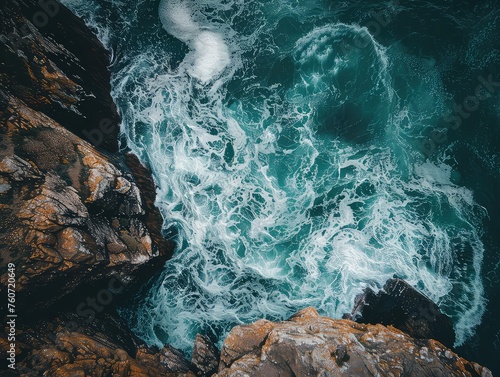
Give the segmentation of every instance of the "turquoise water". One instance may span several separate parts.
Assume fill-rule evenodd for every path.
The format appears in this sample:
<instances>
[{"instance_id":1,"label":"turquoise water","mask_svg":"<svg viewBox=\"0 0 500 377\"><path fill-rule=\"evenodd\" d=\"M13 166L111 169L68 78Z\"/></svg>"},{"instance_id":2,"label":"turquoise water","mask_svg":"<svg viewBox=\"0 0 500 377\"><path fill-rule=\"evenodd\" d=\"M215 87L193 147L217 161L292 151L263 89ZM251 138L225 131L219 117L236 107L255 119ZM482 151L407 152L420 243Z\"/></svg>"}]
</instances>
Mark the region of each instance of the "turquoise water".
<instances>
[{"instance_id":1,"label":"turquoise water","mask_svg":"<svg viewBox=\"0 0 500 377\"><path fill-rule=\"evenodd\" d=\"M178 241L178 250L163 272L133 307L122 310L137 335L152 345L170 344L189 353L195 335L201 332L220 342L234 325L262 318L284 319L305 306L314 306L323 314L337 318L351 309L355 296L368 286L379 288L389 277L400 276L434 300L453 320L459 346L473 335L485 311L486 302L481 271L485 250L483 232L489 213L465 179L455 156L462 139L470 148L467 153L483 156L491 170L498 172L498 152L485 140L472 140L467 128L450 131L448 141L437 144L433 154L425 142L431 133L446 126L444 118L453 108L449 101L474 94L475 78L498 61L499 51L489 43L498 37L496 21L499 13L494 2L455 11L425 1L392 2L274 1L109 1L99 6L96 1L64 0L98 32L101 39L112 52L113 95L123 116L122 145L126 145L151 167L158 186L156 202L164 217L164 233ZM488 96L475 116L486 116L498 123L500 106L495 96Z\"/></svg>"}]
</instances>

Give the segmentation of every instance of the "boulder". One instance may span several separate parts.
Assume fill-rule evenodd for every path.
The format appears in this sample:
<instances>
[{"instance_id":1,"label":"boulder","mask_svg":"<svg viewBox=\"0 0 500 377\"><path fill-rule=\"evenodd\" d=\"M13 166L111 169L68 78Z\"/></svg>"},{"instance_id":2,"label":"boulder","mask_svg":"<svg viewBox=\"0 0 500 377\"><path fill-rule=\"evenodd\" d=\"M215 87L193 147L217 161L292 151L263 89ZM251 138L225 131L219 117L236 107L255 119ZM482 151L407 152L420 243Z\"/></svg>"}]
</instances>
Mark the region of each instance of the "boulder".
<instances>
[{"instance_id":1,"label":"boulder","mask_svg":"<svg viewBox=\"0 0 500 377\"><path fill-rule=\"evenodd\" d=\"M402 279L390 279L377 294L368 287L356 299L355 305L351 314L344 316L360 323L391 325L403 331L416 339L434 339L449 347L453 347L455 340L455 334L452 321L448 316L442 313L434 302L419 292Z\"/></svg>"},{"instance_id":2,"label":"boulder","mask_svg":"<svg viewBox=\"0 0 500 377\"><path fill-rule=\"evenodd\" d=\"M218 369L220 353L216 346L212 343L210 339L205 336L198 334L195 339L191 362L192 369L194 370L196 376L205 377L209 377L216 373Z\"/></svg>"}]
</instances>

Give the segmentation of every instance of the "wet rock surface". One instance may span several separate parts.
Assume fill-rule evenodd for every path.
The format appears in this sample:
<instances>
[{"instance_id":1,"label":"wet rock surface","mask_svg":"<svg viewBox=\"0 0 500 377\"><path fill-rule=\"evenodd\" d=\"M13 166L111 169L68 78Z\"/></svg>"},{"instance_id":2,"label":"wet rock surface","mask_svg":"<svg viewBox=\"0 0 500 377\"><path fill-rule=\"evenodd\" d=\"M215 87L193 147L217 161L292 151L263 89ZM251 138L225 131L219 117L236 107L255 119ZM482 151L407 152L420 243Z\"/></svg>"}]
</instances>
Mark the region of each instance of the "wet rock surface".
<instances>
[{"instance_id":1,"label":"wet rock surface","mask_svg":"<svg viewBox=\"0 0 500 377\"><path fill-rule=\"evenodd\" d=\"M236 326L226 338L219 359L217 349L207 338L200 335L196 337L191 363L181 352L167 345L161 349L148 347L134 337L123 323L113 314L103 314L91 320L75 314L65 313L38 320L33 326L20 326L18 334L18 371L21 376L167 376L217 376L279 377L294 376L458 376L492 377L491 371L477 364L467 361L440 343L432 339L418 340L391 326L361 324L348 320L337 320L319 316L314 308L306 308L285 322L273 322L261 320L249 325ZM8 343L2 335L0 345L2 353L7 351Z\"/></svg>"},{"instance_id":2,"label":"wet rock surface","mask_svg":"<svg viewBox=\"0 0 500 377\"><path fill-rule=\"evenodd\" d=\"M93 286L113 275L130 280L152 268L160 268L173 252L173 245L161 237L161 217L154 205L155 187L147 170L134 158L112 153L117 147L105 142L105 137L112 137L116 145L118 115L109 93L108 53L85 25L62 5L48 1L54 14L43 28L33 25L33 15L42 11L39 1L8 1L2 3L1 11L4 21L1 31L0 95L2 102L0 109L0 280L2 291L6 285L6 264L16 264L16 288L20 310L43 309L83 285ZM107 134L98 130L103 139L98 149L68 130L80 132L90 129L97 132L92 119L98 113L115 122L116 132ZM12 33L21 33L23 27L25 35L20 41Z\"/></svg>"},{"instance_id":3,"label":"wet rock surface","mask_svg":"<svg viewBox=\"0 0 500 377\"><path fill-rule=\"evenodd\" d=\"M49 117L83 139L99 145L106 151L116 152L118 148L119 117L110 94L110 74L107 68L110 62L110 55L81 19L72 14L67 8L54 0L3 0L0 5L0 16L2 20L0 24L0 109L5 109L9 101L7 97L14 97L22 100L26 106Z\"/></svg>"},{"instance_id":4,"label":"wet rock surface","mask_svg":"<svg viewBox=\"0 0 500 377\"><path fill-rule=\"evenodd\" d=\"M183 376L191 365L179 351L167 346L160 350L148 347L135 338L119 318L115 308L116 303L129 297L132 291L156 274L173 252L174 245L161 236L162 217L154 206L155 185L147 169L133 156L125 156L117 152L119 116L110 95L109 54L85 24L62 5L51 0L8 0L0 4L0 104L0 295L6 298L8 262L15 264L16 296L16 370L4 370L10 343L5 328L0 329L1 374L28 376ZM1 300L0 309L4 314L7 300ZM47 23L41 26L40 19L47 17Z\"/></svg>"},{"instance_id":5,"label":"wet rock surface","mask_svg":"<svg viewBox=\"0 0 500 377\"><path fill-rule=\"evenodd\" d=\"M192 368L195 372L196 376L205 377L211 376L217 372L219 363L219 359L220 355L219 351L211 341L206 337L202 335L198 334L195 339L191 362Z\"/></svg>"},{"instance_id":6,"label":"wet rock surface","mask_svg":"<svg viewBox=\"0 0 500 377\"><path fill-rule=\"evenodd\" d=\"M391 325L418 339L434 339L449 347L453 347L455 340L455 334L451 319L440 311L437 305L402 279L390 279L378 293L368 288L356 298L356 302L352 313L346 317L354 320L359 323L365 323Z\"/></svg>"},{"instance_id":7,"label":"wet rock surface","mask_svg":"<svg viewBox=\"0 0 500 377\"><path fill-rule=\"evenodd\" d=\"M79 315L64 313L51 318L37 321L35 326L26 327L21 325L18 330L18 350L20 360L17 364L17 372L22 376L110 376L128 376L132 377L147 376L162 376L175 377L186 376L189 369L189 363L179 351L167 346L160 350L145 346L132 336L126 326L114 316L105 315L88 322ZM0 349L4 348L4 344L0 343Z\"/></svg>"}]
</instances>

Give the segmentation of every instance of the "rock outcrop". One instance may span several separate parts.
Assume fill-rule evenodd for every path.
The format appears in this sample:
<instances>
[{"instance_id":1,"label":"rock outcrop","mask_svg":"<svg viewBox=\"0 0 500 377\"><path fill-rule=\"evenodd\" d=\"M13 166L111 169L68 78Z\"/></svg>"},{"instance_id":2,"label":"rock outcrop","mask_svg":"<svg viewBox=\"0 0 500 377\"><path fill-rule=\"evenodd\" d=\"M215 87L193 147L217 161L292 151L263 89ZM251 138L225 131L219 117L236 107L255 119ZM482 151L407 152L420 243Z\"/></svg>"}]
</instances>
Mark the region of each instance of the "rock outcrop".
<instances>
[{"instance_id":1,"label":"rock outcrop","mask_svg":"<svg viewBox=\"0 0 500 377\"><path fill-rule=\"evenodd\" d=\"M368 376L444 376L479 376L483 377L492 376L489 370L477 364L466 361L440 343L434 340L417 340L391 326L359 324L349 320L335 320L320 316L312 307L301 311L287 321L277 323L261 320L249 325L234 327L224 343L217 377L242 377L333 376L359 377Z\"/></svg>"},{"instance_id":2,"label":"rock outcrop","mask_svg":"<svg viewBox=\"0 0 500 377\"><path fill-rule=\"evenodd\" d=\"M116 154L119 117L110 95L108 53L82 21L63 6L53 1L11 0L2 3L0 11L3 20L0 30L0 52L2 56L0 68L0 292L2 296L7 283L7 263L15 263L17 304L24 312L49 307L52 303L85 285L91 287L107 283L112 275L124 280L130 280L141 274L150 275L145 270L160 267L173 252L173 246L161 237L161 216L154 206L155 188L147 172L133 156L126 157ZM100 141L98 148L78 136L91 135L93 141ZM106 127L99 126L98 119L104 119Z\"/></svg>"},{"instance_id":3,"label":"rock outcrop","mask_svg":"<svg viewBox=\"0 0 500 377\"><path fill-rule=\"evenodd\" d=\"M118 154L119 116L110 94L109 54L82 21L62 5L52 0L7 0L0 5L0 116L0 296L7 297L8 264L15 265L15 313L19 315L14 340L9 340L4 326L0 330L0 348L3 364L14 344L16 370L9 370L13 375L80 376L182 376L189 372L190 364L179 351L169 347L158 350L147 347L133 336L117 315L115 305L136 282L140 284L159 271L175 248L161 236L162 217L154 206L155 186L147 169L132 155ZM7 300L1 300L0 309L5 314Z\"/></svg>"},{"instance_id":4,"label":"rock outcrop","mask_svg":"<svg viewBox=\"0 0 500 377\"><path fill-rule=\"evenodd\" d=\"M452 321L449 317L442 313L434 302L416 290L402 279L390 279L377 294L368 287L356 299L355 305L351 314L344 317L360 323L391 325L403 331L416 339L434 339L449 347L453 347L455 340L455 334Z\"/></svg>"},{"instance_id":5,"label":"rock outcrop","mask_svg":"<svg viewBox=\"0 0 500 377\"><path fill-rule=\"evenodd\" d=\"M63 377L70 376L105 376L126 377L161 376L169 377L186 376L189 371L190 364L179 351L167 346L160 350L155 349L145 346L135 339L121 321L112 316L106 315L91 321L85 321L81 316L67 313L50 318L37 321L36 326L26 327L21 325L18 330L18 354L27 354L16 366L21 376L38 376L38 375ZM0 348L6 347L2 342Z\"/></svg>"},{"instance_id":6,"label":"rock outcrop","mask_svg":"<svg viewBox=\"0 0 500 377\"><path fill-rule=\"evenodd\" d=\"M306 308L284 322L271 322L263 319L249 325L236 326L225 340L220 356L214 345L205 337L198 334L190 363L180 352L168 346L158 349L148 347L137 340L116 316L106 314L91 320L75 314L62 314L39 320L30 326L21 325L18 331L18 357L17 370L21 376L33 376L40 375L57 377L76 376L104 377L108 376L125 377L165 376L170 377L228 377L347 376L407 376L412 377L431 376L492 377L490 370L472 362L468 362L440 343L432 339L418 340L391 326L361 324L348 320L337 320L319 316L314 308ZM0 350L7 352L8 343L3 338L0 342Z\"/></svg>"},{"instance_id":7,"label":"rock outcrop","mask_svg":"<svg viewBox=\"0 0 500 377\"><path fill-rule=\"evenodd\" d=\"M2 20L0 24L0 89L3 93L0 97L0 110L4 110L9 102L8 97L14 97L23 101L26 106L37 112L43 113L75 134L85 140L97 144L107 151L116 152L118 148L119 117L110 94L110 73L107 67L110 62L110 55L81 19L55 0L3 0L0 5L0 16Z\"/></svg>"},{"instance_id":8,"label":"rock outcrop","mask_svg":"<svg viewBox=\"0 0 500 377\"><path fill-rule=\"evenodd\" d=\"M191 362L191 367L195 372L196 376L202 377L206 377L214 375L218 371L220 353L213 343L206 337L199 334L195 338Z\"/></svg>"}]
</instances>

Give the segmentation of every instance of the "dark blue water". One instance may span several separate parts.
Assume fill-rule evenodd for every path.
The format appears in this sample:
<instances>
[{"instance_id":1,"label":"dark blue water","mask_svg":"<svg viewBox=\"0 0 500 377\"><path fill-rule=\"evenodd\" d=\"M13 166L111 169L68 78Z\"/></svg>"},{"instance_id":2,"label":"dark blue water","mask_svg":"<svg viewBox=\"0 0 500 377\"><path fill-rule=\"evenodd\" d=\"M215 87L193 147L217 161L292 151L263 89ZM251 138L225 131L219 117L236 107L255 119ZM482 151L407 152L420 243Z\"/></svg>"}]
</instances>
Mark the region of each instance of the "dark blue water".
<instances>
[{"instance_id":1,"label":"dark blue water","mask_svg":"<svg viewBox=\"0 0 500 377\"><path fill-rule=\"evenodd\" d=\"M219 342L233 325L262 318L282 319L309 304L335 318L350 310L355 296L366 286L379 287L390 277L401 276L435 301L453 319L462 353L493 368L500 345L500 327L495 323L498 276L500 157L500 70L500 4L492 0L477 5L454 1L369 1L189 1L173 0L133 2L64 0L94 28L112 53L113 95L123 115L122 141L152 168L158 187L157 204L165 218L164 233L178 241L178 250L160 278L146 290L135 306L122 311L137 334L151 344L169 343L188 352L196 333L203 332Z\"/></svg>"}]
</instances>

